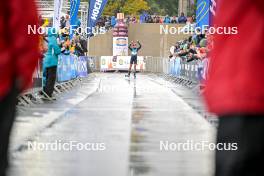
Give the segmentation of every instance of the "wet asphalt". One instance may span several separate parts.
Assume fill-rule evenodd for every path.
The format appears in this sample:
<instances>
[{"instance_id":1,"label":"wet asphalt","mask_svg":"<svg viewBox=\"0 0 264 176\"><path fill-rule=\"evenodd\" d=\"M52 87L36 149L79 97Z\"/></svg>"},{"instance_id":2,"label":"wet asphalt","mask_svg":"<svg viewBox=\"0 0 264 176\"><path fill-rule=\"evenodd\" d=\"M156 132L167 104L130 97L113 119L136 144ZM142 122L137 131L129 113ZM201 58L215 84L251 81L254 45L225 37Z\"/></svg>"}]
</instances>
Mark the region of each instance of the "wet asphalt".
<instances>
[{"instance_id":1,"label":"wet asphalt","mask_svg":"<svg viewBox=\"0 0 264 176\"><path fill-rule=\"evenodd\" d=\"M203 104L189 93L187 89L166 82L157 76L146 74L139 74L135 80L132 76L130 79L125 78L123 73L96 73L88 80L84 81L83 85L58 98L58 101L26 109L18 115L12 138L11 153L11 167L9 171L9 176L86 176L211 176L213 172L213 162L214 152L208 149L200 150L173 149L174 144L185 143L198 143L203 141L214 142L215 136L215 127L206 120L203 115ZM58 148L55 144L73 145L71 150ZM37 148L32 148L33 143Z\"/></svg>"}]
</instances>

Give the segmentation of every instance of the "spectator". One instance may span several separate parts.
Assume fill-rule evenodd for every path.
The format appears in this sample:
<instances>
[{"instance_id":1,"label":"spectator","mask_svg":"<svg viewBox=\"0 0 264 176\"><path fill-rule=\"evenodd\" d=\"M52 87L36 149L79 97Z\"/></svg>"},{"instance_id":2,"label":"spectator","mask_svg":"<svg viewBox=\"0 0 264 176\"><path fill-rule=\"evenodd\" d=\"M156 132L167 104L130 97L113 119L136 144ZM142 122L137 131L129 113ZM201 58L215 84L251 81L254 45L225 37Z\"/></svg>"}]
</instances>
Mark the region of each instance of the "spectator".
<instances>
[{"instance_id":1,"label":"spectator","mask_svg":"<svg viewBox=\"0 0 264 176\"><path fill-rule=\"evenodd\" d=\"M160 17L158 17L159 23L163 23L163 19Z\"/></svg>"},{"instance_id":2,"label":"spectator","mask_svg":"<svg viewBox=\"0 0 264 176\"><path fill-rule=\"evenodd\" d=\"M172 20L171 21L172 24L176 24L177 23L177 19L176 16L173 16Z\"/></svg>"},{"instance_id":3,"label":"spectator","mask_svg":"<svg viewBox=\"0 0 264 176\"><path fill-rule=\"evenodd\" d=\"M87 41L80 38L80 36L76 35L74 39L75 47L75 54L78 56L85 56L85 54L87 51Z\"/></svg>"},{"instance_id":4,"label":"spectator","mask_svg":"<svg viewBox=\"0 0 264 176\"><path fill-rule=\"evenodd\" d=\"M163 23L168 24L172 21L171 20L169 16L167 14L164 19Z\"/></svg>"},{"instance_id":5,"label":"spectator","mask_svg":"<svg viewBox=\"0 0 264 176\"><path fill-rule=\"evenodd\" d=\"M178 22L181 24L185 24L187 21L187 19L183 12L182 12L179 18L178 17Z\"/></svg>"},{"instance_id":6,"label":"spectator","mask_svg":"<svg viewBox=\"0 0 264 176\"><path fill-rule=\"evenodd\" d=\"M60 28L62 29L66 27L66 20L64 16L62 16L60 20Z\"/></svg>"},{"instance_id":7,"label":"spectator","mask_svg":"<svg viewBox=\"0 0 264 176\"><path fill-rule=\"evenodd\" d=\"M111 26L114 27L115 27L116 23L116 19L115 16L112 16L111 19Z\"/></svg>"},{"instance_id":8,"label":"spectator","mask_svg":"<svg viewBox=\"0 0 264 176\"><path fill-rule=\"evenodd\" d=\"M48 31L48 49L46 53L44 58L43 71L43 90L46 94L42 99L49 100L51 99L49 98L56 99L52 97L52 96L56 79L56 75L58 62L58 56L61 52L61 48L59 46L57 42L57 38L56 29L52 28L51 27ZM48 97L46 97L47 94Z\"/></svg>"},{"instance_id":9,"label":"spectator","mask_svg":"<svg viewBox=\"0 0 264 176\"><path fill-rule=\"evenodd\" d=\"M129 25L131 21L130 16L127 16L126 20L125 21L127 25Z\"/></svg>"},{"instance_id":10,"label":"spectator","mask_svg":"<svg viewBox=\"0 0 264 176\"><path fill-rule=\"evenodd\" d=\"M65 27L70 28L70 17L67 13L65 21Z\"/></svg>"},{"instance_id":11,"label":"spectator","mask_svg":"<svg viewBox=\"0 0 264 176\"><path fill-rule=\"evenodd\" d=\"M137 20L135 16L132 18L132 23L137 23Z\"/></svg>"},{"instance_id":12,"label":"spectator","mask_svg":"<svg viewBox=\"0 0 264 176\"><path fill-rule=\"evenodd\" d=\"M140 17L140 23L145 23L146 21L146 15L145 14L141 14Z\"/></svg>"},{"instance_id":13,"label":"spectator","mask_svg":"<svg viewBox=\"0 0 264 176\"><path fill-rule=\"evenodd\" d=\"M0 176L5 176L8 165L8 156L9 138L15 117L17 97L21 92L28 88L32 81L32 75L38 61L39 56L38 47L39 47L38 42L39 40L38 35L28 33L27 29L28 25L35 26L33 25L38 25L38 17L34 0L9 0L7 1L0 1L0 140L1 138L0 147Z\"/></svg>"}]
</instances>

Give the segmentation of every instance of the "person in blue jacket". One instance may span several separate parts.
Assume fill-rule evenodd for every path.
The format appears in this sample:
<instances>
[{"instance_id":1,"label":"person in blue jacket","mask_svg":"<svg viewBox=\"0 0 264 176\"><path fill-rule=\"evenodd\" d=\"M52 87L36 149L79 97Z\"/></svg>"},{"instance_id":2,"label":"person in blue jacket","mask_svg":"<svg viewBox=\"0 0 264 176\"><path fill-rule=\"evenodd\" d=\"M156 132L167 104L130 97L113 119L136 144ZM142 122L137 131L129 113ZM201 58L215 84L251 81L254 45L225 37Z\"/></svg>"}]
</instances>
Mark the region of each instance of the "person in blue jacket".
<instances>
[{"instance_id":1,"label":"person in blue jacket","mask_svg":"<svg viewBox=\"0 0 264 176\"><path fill-rule=\"evenodd\" d=\"M183 11L178 19L178 22L181 24L185 24L187 22L187 18L184 14Z\"/></svg>"},{"instance_id":2,"label":"person in blue jacket","mask_svg":"<svg viewBox=\"0 0 264 176\"><path fill-rule=\"evenodd\" d=\"M170 17L167 15L166 16L164 19L164 24L169 24L171 21Z\"/></svg>"},{"instance_id":3,"label":"person in blue jacket","mask_svg":"<svg viewBox=\"0 0 264 176\"><path fill-rule=\"evenodd\" d=\"M116 19L115 16L112 16L111 19L111 26L114 27L115 27L116 23Z\"/></svg>"},{"instance_id":4,"label":"person in blue jacket","mask_svg":"<svg viewBox=\"0 0 264 176\"><path fill-rule=\"evenodd\" d=\"M53 90L54 92L54 87L56 79L57 71L58 60L58 56L61 52L61 49L58 43L57 42L57 34L55 28L49 28L48 31L48 35L47 39L48 43L48 49L45 55L43 62L43 91L47 94L45 95L50 96L46 98L52 98Z\"/></svg>"}]
</instances>

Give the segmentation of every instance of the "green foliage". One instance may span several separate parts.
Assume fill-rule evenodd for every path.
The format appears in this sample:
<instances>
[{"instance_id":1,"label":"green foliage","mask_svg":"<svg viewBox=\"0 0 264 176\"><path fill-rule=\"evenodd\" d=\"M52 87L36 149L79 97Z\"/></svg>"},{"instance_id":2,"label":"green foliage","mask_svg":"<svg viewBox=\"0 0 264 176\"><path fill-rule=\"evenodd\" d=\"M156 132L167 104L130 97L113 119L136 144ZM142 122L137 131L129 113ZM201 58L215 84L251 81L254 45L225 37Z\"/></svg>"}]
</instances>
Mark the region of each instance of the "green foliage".
<instances>
[{"instance_id":1,"label":"green foliage","mask_svg":"<svg viewBox=\"0 0 264 176\"><path fill-rule=\"evenodd\" d=\"M147 4L146 0L108 0L108 2L104 11L103 15L113 16L114 15L119 12L120 12L131 15L137 15L142 11L146 11L150 9L148 3Z\"/></svg>"},{"instance_id":2,"label":"green foliage","mask_svg":"<svg viewBox=\"0 0 264 176\"><path fill-rule=\"evenodd\" d=\"M137 15L143 11L147 11L152 14L163 15L177 15L178 13L178 0L108 0L108 2L105 9L103 14L106 15L111 16L117 14L115 13L122 12L126 14L124 15Z\"/></svg>"},{"instance_id":3,"label":"green foliage","mask_svg":"<svg viewBox=\"0 0 264 176\"><path fill-rule=\"evenodd\" d=\"M177 15L178 13L178 0L147 0L148 4L149 3L151 8L150 9L150 13L160 15Z\"/></svg>"},{"instance_id":4,"label":"green foliage","mask_svg":"<svg viewBox=\"0 0 264 176\"><path fill-rule=\"evenodd\" d=\"M122 6L121 8L121 12L125 13L126 14L134 15L138 15L140 12L149 10L151 8L147 5L149 4L144 0L127 0L124 4L123 8Z\"/></svg>"},{"instance_id":5,"label":"green foliage","mask_svg":"<svg viewBox=\"0 0 264 176\"><path fill-rule=\"evenodd\" d=\"M122 0L108 0L108 2L104 10L103 15L109 16L113 16L117 14L116 13L120 12L120 8L122 5Z\"/></svg>"}]
</instances>

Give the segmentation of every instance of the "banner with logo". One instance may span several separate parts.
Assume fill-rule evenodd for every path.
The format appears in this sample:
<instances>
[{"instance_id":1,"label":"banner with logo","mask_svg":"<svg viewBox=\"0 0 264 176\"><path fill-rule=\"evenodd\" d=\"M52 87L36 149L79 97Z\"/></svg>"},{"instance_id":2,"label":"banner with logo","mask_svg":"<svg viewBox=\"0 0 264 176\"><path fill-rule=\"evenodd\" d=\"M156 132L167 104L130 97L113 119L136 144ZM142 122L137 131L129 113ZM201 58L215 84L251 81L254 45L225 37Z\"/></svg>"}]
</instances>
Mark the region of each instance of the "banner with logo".
<instances>
[{"instance_id":1,"label":"banner with logo","mask_svg":"<svg viewBox=\"0 0 264 176\"><path fill-rule=\"evenodd\" d=\"M210 26L212 23L213 16L215 15L216 7L216 0L198 0L197 3L196 19L197 23L197 27L201 27L205 25Z\"/></svg>"},{"instance_id":2,"label":"banner with logo","mask_svg":"<svg viewBox=\"0 0 264 176\"><path fill-rule=\"evenodd\" d=\"M209 25L210 11L210 0L198 0L197 3L197 7L196 16L197 26L202 28L202 26Z\"/></svg>"},{"instance_id":3,"label":"banner with logo","mask_svg":"<svg viewBox=\"0 0 264 176\"><path fill-rule=\"evenodd\" d=\"M113 55L116 56L127 56L128 54L128 37L113 37Z\"/></svg>"},{"instance_id":4,"label":"banner with logo","mask_svg":"<svg viewBox=\"0 0 264 176\"><path fill-rule=\"evenodd\" d=\"M130 63L130 56L102 56L101 59L101 68L100 66L101 71L121 70L128 70ZM137 63L138 61L136 69L139 71L141 71L145 70L145 65L144 57L142 56L138 56Z\"/></svg>"},{"instance_id":5,"label":"banner with logo","mask_svg":"<svg viewBox=\"0 0 264 176\"><path fill-rule=\"evenodd\" d=\"M70 24L73 29L77 29L78 17L78 13L80 4L80 0L70 0ZM73 35L74 34L71 34L71 39Z\"/></svg>"},{"instance_id":6,"label":"banner with logo","mask_svg":"<svg viewBox=\"0 0 264 176\"><path fill-rule=\"evenodd\" d=\"M54 12L53 23L53 27L57 29L57 31L60 27L60 21L62 9L63 0L54 0Z\"/></svg>"},{"instance_id":7,"label":"banner with logo","mask_svg":"<svg viewBox=\"0 0 264 176\"><path fill-rule=\"evenodd\" d=\"M57 72L57 76L58 82L62 82L71 80L78 77L83 77L87 76L87 61L85 57L84 58L75 56L76 55L59 55L58 61Z\"/></svg>"},{"instance_id":8,"label":"banner with logo","mask_svg":"<svg viewBox=\"0 0 264 176\"><path fill-rule=\"evenodd\" d=\"M87 65L88 57L84 56L80 56L78 59L77 64L77 76L80 77L84 77L88 76L88 70Z\"/></svg>"},{"instance_id":9,"label":"banner with logo","mask_svg":"<svg viewBox=\"0 0 264 176\"><path fill-rule=\"evenodd\" d=\"M105 6L106 5L108 0L90 0L89 6L87 27L88 27L88 31L87 31L90 36L92 33L92 28L95 27L97 21L101 16Z\"/></svg>"}]
</instances>

